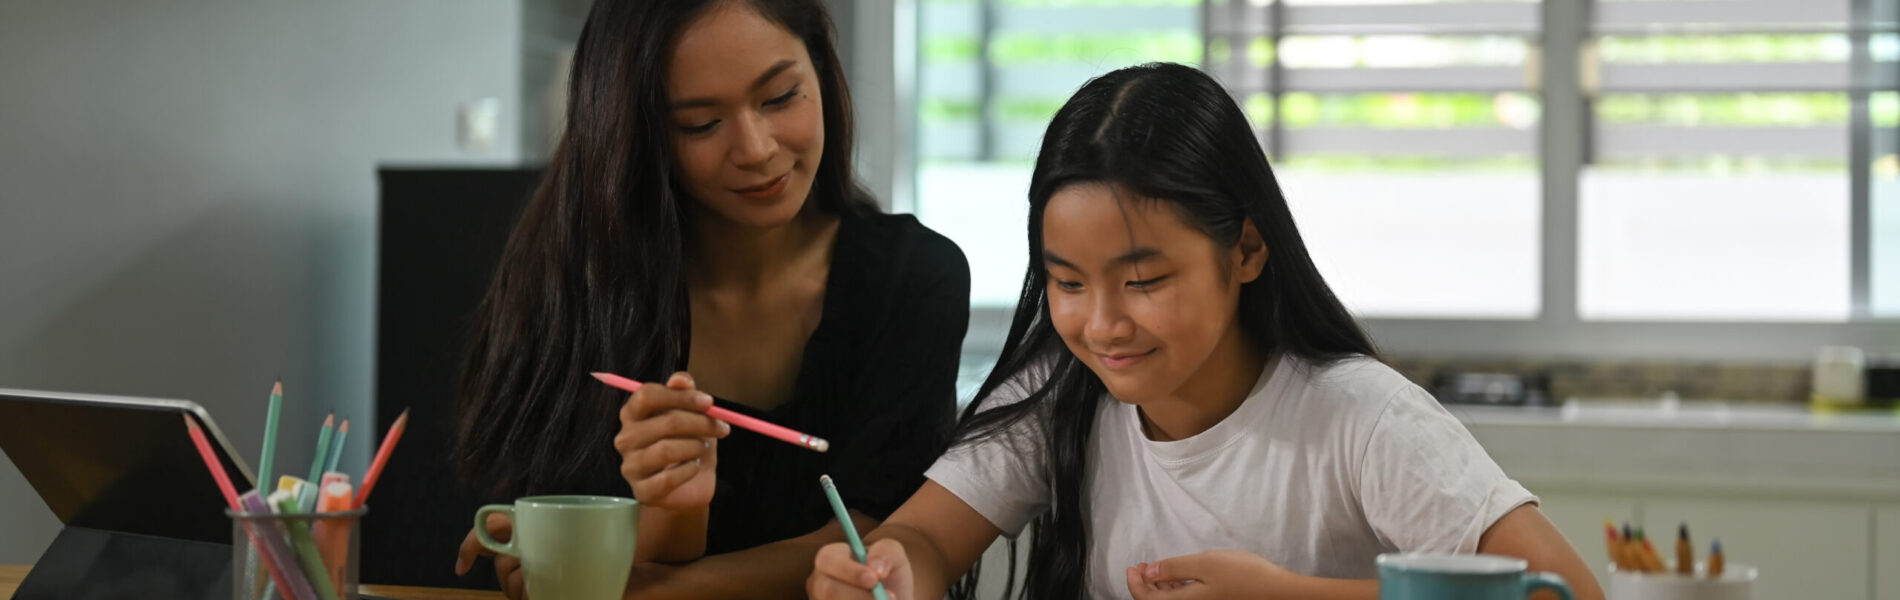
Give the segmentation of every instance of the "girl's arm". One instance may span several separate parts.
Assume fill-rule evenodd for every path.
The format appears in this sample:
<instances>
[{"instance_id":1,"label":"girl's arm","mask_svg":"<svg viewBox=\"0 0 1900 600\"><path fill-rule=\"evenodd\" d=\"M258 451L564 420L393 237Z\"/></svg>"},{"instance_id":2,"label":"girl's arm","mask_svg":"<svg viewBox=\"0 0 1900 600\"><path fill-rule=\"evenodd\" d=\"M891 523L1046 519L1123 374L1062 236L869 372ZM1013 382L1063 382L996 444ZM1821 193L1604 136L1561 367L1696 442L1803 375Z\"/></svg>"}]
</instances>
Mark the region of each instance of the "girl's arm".
<instances>
[{"instance_id":1,"label":"girl's arm","mask_svg":"<svg viewBox=\"0 0 1900 600\"><path fill-rule=\"evenodd\" d=\"M938 598L979 559L983 552L1002 532L961 499L934 481L926 481L923 487L878 528L865 537L870 565L857 563L846 543L836 543L825 546L817 555L805 590L815 599L860 596L880 579L900 598ZM882 573L875 572L872 566L883 566Z\"/></svg>"},{"instance_id":2,"label":"girl's arm","mask_svg":"<svg viewBox=\"0 0 1900 600\"><path fill-rule=\"evenodd\" d=\"M1283 569L1258 555L1232 550L1215 550L1131 567L1127 574L1129 590L1137 600L1198 600L1203 598L1310 599L1373 600L1379 596L1377 580L1328 579L1297 574ZM1565 579L1577 600L1603 600L1603 593L1589 567L1535 505L1525 504L1511 511L1490 526L1481 536L1477 552L1525 559L1531 571L1553 572ZM1538 600L1557 600L1556 594L1540 592L1532 597Z\"/></svg>"},{"instance_id":3,"label":"girl's arm","mask_svg":"<svg viewBox=\"0 0 1900 600\"><path fill-rule=\"evenodd\" d=\"M1604 596L1592 570L1564 537L1535 505L1525 504L1511 511L1491 525L1479 539L1478 553L1518 557L1529 562L1529 570L1555 573L1563 578L1578 600L1601 600ZM1556 596L1546 591L1533 598L1555 600Z\"/></svg>"}]
</instances>

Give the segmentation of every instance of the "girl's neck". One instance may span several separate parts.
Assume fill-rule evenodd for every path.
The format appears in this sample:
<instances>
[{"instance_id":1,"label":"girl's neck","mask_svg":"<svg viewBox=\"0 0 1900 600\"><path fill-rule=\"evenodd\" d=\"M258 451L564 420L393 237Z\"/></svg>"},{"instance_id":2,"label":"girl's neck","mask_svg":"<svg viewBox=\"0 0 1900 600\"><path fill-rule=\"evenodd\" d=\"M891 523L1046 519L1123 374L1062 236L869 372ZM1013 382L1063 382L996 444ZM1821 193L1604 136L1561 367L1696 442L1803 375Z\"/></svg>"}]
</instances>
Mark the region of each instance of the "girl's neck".
<instances>
[{"instance_id":1,"label":"girl's neck","mask_svg":"<svg viewBox=\"0 0 1900 600\"><path fill-rule=\"evenodd\" d=\"M827 234L835 224L837 217L824 212L809 201L789 222L773 227L755 227L734 222L713 211L698 206L689 258L689 279L696 287L739 291L764 289L775 277L786 274L809 258L814 245L827 239Z\"/></svg>"},{"instance_id":2,"label":"girl's neck","mask_svg":"<svg viewBox=\"0 0 1900 600\"><path fill-rule=\"evenodd\" d=\"M1145 431L1151 440L1170 441L1188 438L1208 430L1233 413L1246 399L1270 361L1269 353L1255 344L1236 321L1232 324L1199 370L1171 395L1141 404L1137 407Z\"/></svg>"}]
</instances>

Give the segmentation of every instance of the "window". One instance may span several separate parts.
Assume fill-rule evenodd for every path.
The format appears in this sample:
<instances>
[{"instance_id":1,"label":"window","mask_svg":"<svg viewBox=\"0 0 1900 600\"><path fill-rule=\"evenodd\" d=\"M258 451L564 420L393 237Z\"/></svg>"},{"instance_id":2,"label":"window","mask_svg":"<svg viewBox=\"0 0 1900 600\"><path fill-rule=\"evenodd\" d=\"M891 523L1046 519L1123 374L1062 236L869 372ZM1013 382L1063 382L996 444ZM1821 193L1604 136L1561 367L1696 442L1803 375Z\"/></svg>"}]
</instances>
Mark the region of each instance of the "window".
<instances>
[{"instance_id":1,"label":"window","mask_svg":"<svg viewBox=\"0 0 1900 600\"><path fill-rule=\"evenodd\" d=\"M1208 2L1208 67L1244 100L1320 270L1351 310L1365 317L1534 318L1540 310L1540 168L1536 160L1541 107L1535 91L1539 4L1533 1L1429 2L1286 0L1283 5L1237 0Z\"/></svg>"},{"instance_id":2,"label":"window","mask_svg":"<svg viewBox=\"0 0 1900 600\"><path fill-rule=\"evenodd\" d=\"M1345 0L919 0L917 211L927 224L958 240L972 260L974 307L1013 307L1024 264L1024 195L1033 154L1050 114L1087 78L1124 65L1159 59L1199 64L1227 85L1253 122L1321 269L1350 309L1413 344L1447 330L1430 323L1452 319L1493 336L1558 339L1545 352L1604 347L1604 337L1669 331L1724 339L1737 323L1812 343L1860 343L1879 336L1862 321L1900 318L1900 3L1878 0ZM1621 344L1635 351L1690 347L1690 343L1649 339Z\"/></svg>"},{"instance_id":3,"label":"window","mask_svg":"<svg viewBox=\"0 0 1900 600\"><path fill-rule=\"evenodd\" d=\"M1027 188L1035 156L1048 121L1071 94L1090 78L1120 67L1156 60L1198 64L1201 58L1200 15L1196 0L924 0L919 3L917 122L916 213L931 227L959 243L972 266L972 306L1013 308L1019 292L1027 253Z\"/></svg>"},{"instance_id":4,"label":"window","mask_svg":"<svg viewBox=\"0 0 1900 600\"><path fill-rule=\"evenodd\" d=\"M1856 46L1868 48L1868 35L1854 32L1848 0L1708 1L1604 0L1597 5L1593 27L1594 53L1586 51L1592 144L1580 183L1578 306L1582 318L1600 320L1846 321L1853 313L1854 124L1869 107L1869 80L1857 76Z\"/></svg>"}]
</instances>

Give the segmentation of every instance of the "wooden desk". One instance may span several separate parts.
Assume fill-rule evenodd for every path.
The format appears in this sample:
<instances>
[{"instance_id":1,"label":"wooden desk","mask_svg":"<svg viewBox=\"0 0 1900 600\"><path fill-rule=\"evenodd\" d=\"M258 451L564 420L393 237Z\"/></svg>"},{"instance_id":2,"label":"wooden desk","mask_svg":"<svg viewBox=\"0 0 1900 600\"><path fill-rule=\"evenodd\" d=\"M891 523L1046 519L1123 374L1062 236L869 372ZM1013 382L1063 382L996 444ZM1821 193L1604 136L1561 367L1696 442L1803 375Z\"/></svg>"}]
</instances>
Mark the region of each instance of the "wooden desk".
<instances>
[{"instance_id":1,"label":"wooden desk","mask_svg":"<svg viewBox=\"0 0 1900 600\"><path fill-rule=\"evenodd\" d=\"M488 591L392 586L361 585L360 593L404 600L497 600L505 598L500 592ZM26 575L30 570L30 566L8 565L0 565L0 600L10 600Z\"/></svg>"}]
</instances>

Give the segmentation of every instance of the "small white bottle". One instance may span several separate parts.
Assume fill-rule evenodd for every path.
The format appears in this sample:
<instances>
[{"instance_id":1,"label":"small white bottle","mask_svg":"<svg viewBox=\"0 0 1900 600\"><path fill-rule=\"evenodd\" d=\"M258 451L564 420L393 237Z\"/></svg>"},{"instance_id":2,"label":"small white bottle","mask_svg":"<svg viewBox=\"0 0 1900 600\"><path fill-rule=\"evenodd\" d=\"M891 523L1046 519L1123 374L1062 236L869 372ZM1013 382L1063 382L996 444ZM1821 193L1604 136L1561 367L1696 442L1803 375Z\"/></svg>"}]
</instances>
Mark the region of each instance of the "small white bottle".
<instances>
[{"instance_id":1,"label":"small white bottle","mask_svg":"<svg viewBox=\"0 0 1900 600\"><path fill-rule=\"evenodd\" d=\"M1857 347L1835 346L1824 346L1817 352L1813 368L1811 400L1813 404L1823 406L1856 407L1864 404L1865 358L1863 351Z\"/></svg>"}]
</instances>

